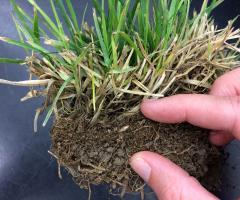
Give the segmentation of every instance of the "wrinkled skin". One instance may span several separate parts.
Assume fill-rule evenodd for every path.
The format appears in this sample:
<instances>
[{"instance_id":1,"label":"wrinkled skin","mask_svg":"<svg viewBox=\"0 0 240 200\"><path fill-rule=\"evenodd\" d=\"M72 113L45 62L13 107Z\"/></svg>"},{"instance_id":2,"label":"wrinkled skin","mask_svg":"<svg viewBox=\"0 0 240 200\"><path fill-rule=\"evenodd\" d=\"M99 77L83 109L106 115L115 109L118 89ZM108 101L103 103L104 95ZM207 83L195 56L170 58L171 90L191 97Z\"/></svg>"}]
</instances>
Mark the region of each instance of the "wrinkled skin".
<instances>
[{"instance_id":1,"label":"wrinkled skin","mask_svg":"<svg viewBox=\"0 0 240 200\"><path fill-rule=\"evenodd\" d=\"M212 143L218 146L225 145L234 139L240 140L240 68L239 68L227 73L216 80L208 95L200 95L196 94L192 95L177 95L164 98L160 100L147 100L142 103L141 108L142 113L148 118L158 122L167 123L175 123L188 122L196 126L212 130L210 133L209 138ZM135 171L150 185L155 192L158 198L162 200L204 200L213 200L218 198L216 197L201 186L199 182L182 169L167 159L160 155L149 152L140 152L132 156L130 164Z\"/></svg>"}]
</instances>

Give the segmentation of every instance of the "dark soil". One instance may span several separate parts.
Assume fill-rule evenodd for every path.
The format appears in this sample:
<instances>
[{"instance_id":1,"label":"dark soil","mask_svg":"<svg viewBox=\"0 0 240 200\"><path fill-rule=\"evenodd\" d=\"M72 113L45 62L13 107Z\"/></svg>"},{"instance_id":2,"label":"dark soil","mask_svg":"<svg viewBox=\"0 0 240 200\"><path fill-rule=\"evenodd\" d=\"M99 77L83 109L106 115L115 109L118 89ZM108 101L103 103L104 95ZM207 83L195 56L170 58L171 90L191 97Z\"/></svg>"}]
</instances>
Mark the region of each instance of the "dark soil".
<instances>
[{"instance_id":1,"label":"dark soil","mask_svg":"<svg viewBox=\"0 0 240 200\"><path fill-rule=\"evenodd\" d=\"M144 184L140 177L131 169L128 163L129 159L134 153L145 150L160 153L179 165L191 175L195 177L210 191L216 192L219 187L220 165L222 156L219 149L210 144L208 140L208 131L186 124L169 125L153 122L144 118L140 114L135 116L118 120L113 119L107 123L101 124L90 125L90 120L86 119L83 115L65 118L63 117L56 121L52 131L52 146L51 151L58 159L59 164L65 167L72 175L75 181L82 188L88 188L89 184L99 184L106 183L111 184L113 188L121 186L127 191L137 191L141 189Z\"/></svg>"}]
</instances>

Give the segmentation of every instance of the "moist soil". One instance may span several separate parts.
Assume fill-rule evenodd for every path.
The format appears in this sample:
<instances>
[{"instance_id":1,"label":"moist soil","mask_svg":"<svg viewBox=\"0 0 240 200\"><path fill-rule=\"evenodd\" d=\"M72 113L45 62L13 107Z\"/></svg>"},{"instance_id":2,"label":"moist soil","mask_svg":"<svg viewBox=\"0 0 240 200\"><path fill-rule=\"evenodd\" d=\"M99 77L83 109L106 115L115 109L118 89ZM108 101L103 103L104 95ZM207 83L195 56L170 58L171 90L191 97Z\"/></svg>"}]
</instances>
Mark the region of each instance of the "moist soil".
<instances>
[{"instance_id":1,"label":"moist soil","mask_svg":"<svg viewBox=\"0 0 240 200\"><path fill-rule=\"evenodd\" d=\"M156 152L166 157L187 171L191 176L195 177L209 190L216 193L219 187L220 168L223 156L220 150L208 142L208 131L203 129L198 128L186 123L173 125L157 123L144 118L141 114L120 119L113 119L92 125L87 117L83 115L75 115L68 117L60 117L55 123L52 130L52 143L51 152L57 158L59 165L64 166L73 177L74 181L82 188L88 188L90 184L96 185L105 183L110 184L113 188L123 188L124 192L132 192L141 190L144 185L143 180L129 167L129 158L135 153L141 151L149 151Z\"/></svg>"}]
</instances>

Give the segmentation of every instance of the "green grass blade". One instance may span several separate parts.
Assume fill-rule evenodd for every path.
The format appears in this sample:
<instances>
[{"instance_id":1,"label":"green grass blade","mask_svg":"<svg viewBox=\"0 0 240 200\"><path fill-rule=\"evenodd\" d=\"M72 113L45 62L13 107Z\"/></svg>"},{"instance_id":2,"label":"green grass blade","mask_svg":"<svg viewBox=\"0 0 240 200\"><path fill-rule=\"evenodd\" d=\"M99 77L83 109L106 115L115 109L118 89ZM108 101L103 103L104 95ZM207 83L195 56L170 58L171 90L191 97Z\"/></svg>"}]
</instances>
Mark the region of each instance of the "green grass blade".
<instances>
[{"instance_id":1,"label":"green grass blade","mask_svg":"<svg viewBox=\"0 0 240 200\"><path fill-rule=\"evenodd\" d=\"M112 51L113 62L113 66L115 66L115 68L118 64L118 57L116 44L114 39L113 34L111 39Z\"/></svg>"},{"instance_id":2,"label":"green grass blade","mask_svg":"<svg viewBox=\"0 0 240 200\"><path fill-rule=\"evenodd\" d=\"M28 44L24 43L25 42L18 41L5 37L0 37L0 41L2 41L12 45L20 47L26 50L30 50L43 54L49 54L50 52L41 46L35 43L33 42L35 41L28 41L27 40Z\"/></svg>"},{"instance_id":3,"label":"green grass blade","mask_svg":"<svg viewBox=\"0 0 240 200\"><path fill-rule=\"evenodd\" d=\"M74 45L74 49L78 49L78 46L82 46L84 43L84 42L80 33L81 32L77 32L77 30L75 28L74 23L73 23L71 18L68 14L64 4L62 0L56 0L56 4L59 8L61 12L61 15L67 28L67 31L70 33L71 39Z\"/></svg>"},{"instance_id":4,"label":"green grass blade","mask_svg":"<svg viewBox=\"0 0 240 200\"><path fill-rule=\"evenodd\" d=\"M124 31L126 30L122 30L127 20L126 18L127 16L127 12L128 14L130 4L130 0L126 0L125 4L122 6L119 1L118 14L119 12L118 17L118 19L117 30L113 30L117 32ZM118 43L119 37L117 34L115 38L116 42L117 43Z\"/></svg>"},{"instance_id":5,"label":"green grass blade","mask_svg":"<svg viewBox=\"0 0 240 200\"><path fill-rule=\"evenodd\" d=\"M114 34L118 35L128 43L135 51L140 58L141 58L143 57L141 52L134 41L133 41L129 35L124 32L117 32Z\"/></svg>"},{"instance_id":6,"label":"green grass blade","mask_svg":"<svg viewBox=\"0 0 240 200\"><path fill-rule=\"evenodd\" d=\"M15 24L15 26L16 26L18 31L24 36L26 40L30 41L34 41L35 39L35 38L32 34L28 32L29 31L25 29L23 25L22 27L22 23L21 25L17 20L14 20Z\"/></svg>"},{"instance_id":7,"label":"green grass blade","mask_svg":"<svg viewBox=\"0 0 240 200\"><path fill-rule=\"evenodd\" d=\"M66 80L65 81L61 87L60 88L55 98L54 99L54 100L44 120L43 125L45 127L51 116L58 101L62 93L66 87L71 81L73 78L73 76L70 77Z\"/></svg>"},{"instance_id":8,"label":"green grass blade","mask_svg":"<svg viewBox=\"0 0 240 200\"><path fill-rule=\"evenodd\" d=\"M104 42L104 41L101 30L100 29L99 23L96 15L96 11L94 10L93 14L94 22L98 38L98 40L99 40L103 55L105 64L107 68L110 66L110 60L108 50Z\"/></svg>"},{"instance_id":9,"label":"green grass blade","mask_svg":"<svg viewBox=\"0 0 240 200\"><path fill-rule=\"evenodd\" d=\"M101 7L98 1L99 0L94 0L92 1L95 9L100 16L102 12ZM105 0L101 0L103 1Z\"/></svg>"},{"instance_id":10,"label":"green grass blade","mask_svg":"<svg viewBox=\"0 0 240 200\"><path fill-rule=\"evenodd\" d=\"M71 2L71 0L66 0L66 3L71 16L71 18L73 22L75 29L77 32L81 32L80 31L79 27L78 22L75 11L74 12L73 6Z\"/></svg>"},{"instance_id":11,"label":"green grass blade","mask_svg":"<svg viewBox=\"0 0 240 200\"><path fill-rule=\"evenodd\" d=\"M187 14L180 16L181 20L179 21L183 22L178 24L180 25L176 28L178 28L178 32L180 32L180 34L179 39L181 40L184 36L185 35L189 20L190 5L191 1L190 3L191 0L188 0L184 1L184 7L183 5L180 12L185 13Z\"/></svg>"},{"instance_id":12,"label":"green grass blade","mask_svg":"<svg viewBox=\"0 0 240 200\"><path fill-rule=\"evenodd\" d=\"M32 41L27 41L27 42L31 47L34 51L37 51L43 54L48 54L49 52L49 51L45 49L45 48L38 44Z\"/></svg>"},{"instance_id":13,"label":"green grass blade","mask_svg":"<svg viewBox=\"0 0 240 200\"><path fill-rule=\"evenodd\" d=\"M36 50L32 47L33 46L24 43L20 41L18 41L5 37L0 37L0 41L6 42L6 43L20 47L24 49Z\"/></svg>"},{"instance_id":14,"label":"green grass blade","mask_svg":"<svg viewBox=\"0 0 240 200\"><path fill-rule=\"evenodd\" d=\"M212 11L217 7L225 1L223 0L212 0L210 4L207 8L206 11L208 15L211 14Z\"/></svg>"},{"instance_id":15,"label":"green grass blade","mask_svg":"<svg viewBox=\"0 0 240 200\"><path fill-rule=\"evenodd\" d=\"M102 5L102 10L101 19L101 23L102 27L101 25L102 31L104 42L106 47L108 48L109 42L108 35L108 31L109 31L111 30L107 30L106 19L104 7L104 1L101 2L103 2ZM109 29L109 26L108 27Z\"/></svg>"},{"instance_id":16,"label":"green grass blade","mask_svg":"<svg viewBox=\"0 0 240 200\"><path fill-rule=\"evenodd\" d=\"M116 28L117 22L115 7L116 0L108 0L108 22L110 29L109 31L117 29Z\"/></svg>"},{"instance_id":17,"label":"green grass blade","mask_svg":"<svg viewBox=\"0 0 240 200\"><path fill-rule=\"evenodd\" d=\"M28 32L32 32L31 27L30 29L29 24L34 24L34 19L32 19L32 17L25 12L21 7L16 4L15 0L10 0L13 7L13 10L17 17L19 21L25 28L26 30L27 28ZM44 35L46 35L45 31L41 28L39 26L39 31ZM34 36L34 33L33 34Z\"/></svg>"},{"instance_id":18,"label":"green grass blade","mask_svg":"<svg viewBox=\"0 0 240 200\"><path fill-rule=\"evenodd\" d=\"M125 22L126 22L127 13L129 9L130 1L131 0L126 0L126 1L123 8L122 12L121 12L117 28L117 32L121 31L123 27Z\"/></svg>"},{"instance_id":19,"label":"green grass blade","mask_svg":"<svg viewBox=\"0 0 240 200\"><path fill-rule=\"evenodd\" d=\"M0 63L6 63L17 64L21 64L25 63L25 60L17 59L2 58L0 58Z\"/></svg>"},{"instance_id":20,"label":"green grass blade","mask_svg":"<svg viewBox=\"0 0 240 200\"><path fill-rule=\"evenodd\" d=\"M39 13L41 14L45 21L49 29L57 38L62 38L60 39L65 40L65 35L62 35L58 28L48 15L42 10L44 9L41 9L35 1L36 0L28 0L29 3L36 8Z\"/></svg>"},{"instance_id":21,"label":"green grass blade","mask_svg":"<svg viewBox=\"0 0 240 200\"><path fill-rule=\"evenodd\" d=\"M22 28L20 28L25 30L23 31L27 34L23 36L27 36L30 40L30 37L33 38L35 37L33 32L31 28L30 29L28 22L27 24L27 20L29 20L25 14L24 16L23 10L16 4L15 0L10 0L11 3L14 11L19 20L19 23L14 17L15 23L16 24L17 22L19 27L21 25Z\"/></svg>"},{"instance_id":22,"label":"green grass blade","mask_svg":"<svg viewBox=\"0 0 240 200\"><path fill-rule=\"evenodd\" d=\"M135 0L135 1L130 12L128 12L127 20L128 20L129 27L133 28L134 22L134 16L135 18L137 8L139 5L140 0Z\"/></svg>"},{"instance_id":23,"label":"green grass blade","mask_svg":"<svg viewBox=\"0 0 240 200\"><path fill-rule=\"evenodd\" d=\"M150 23L149 18L149 4L150 4L149 0L141 0L141 22L142 26L140 26L144 29L140 32L143 32L144 34L143 36L144 46L147 50L148 48L148 37L150 29L149 24Z\"/></svg>"},{"instance_id":24,"label":"green grass blade","mask_svg":"<svg viewBox=\"0 0 240 200\"><path fill-rule=\"evenodd\" d=\"M86 4L83 14L82 18L81 29L81 33L83 30L83 28L85 20L87 9L88 8L88 4Z\"/></svg>"},{"instance_id":25,"label":"green grass blade","mask_svg":"<svg viewBox=\"0 0 240 200\"><path fill-rule=\"evenodd\" d=\"M116 11L117 19L119 19L121 15L121 13L123 9L122 10L123 6L123 3L119 1L117 1L117 10Z\"/></svg>"},{"instance_id":26,"label":"green grass blade","mask_svg":"<svg viewBox=\"0 0 240 200\"><path fill-rule=\"evenodd\" d=\"M37 9L34 7L34 24L33 22L34 26L34 29L33 27L34 31L33 31L35 38L35 42L38 44L40 44L40 39L39 26L39 22Z\"/></svg>"},{"instance_id":27,"label":"green grass blade","mask_svg":"<svg viewBox=\"0 0 240 200\"><path fill-rule=\"evenodd\" d=\"M24 42L24 38L23 34L20 29L18 25L17 21L13 15L12 17L15 24L16 29L18 33L19 38L21 42Z\"/></svg>"},{"instance_id":28,"label":"green grass blade","mask_svg":"<svg viewBox=\"0 0 240 200\"><path fill-rule=\"evenodd\" d=\"M86 55L88 51L88 47L81 52L81 53L76 59L72 66L73 73L75 82L75 86L77 93L77 95L80 95L80 85L81 83L78 71L78 66L79 64Z\"/></svg>"},{"instance_id":29,"label":"green grass blade","mask_svg":"<svg viewBox=\"0 0 240 200\"><path fill-rule=\"evenodd\" d=\"M67 26L69 30L72 34L76 33L75 27L74 26L69 16L70 15L68 15L63 2L62 0L56 0L56 3L59 8L60 8L61 12L61 14L65 22L65 23Z\"/></svg>"},{"instance_id":30,"label":"green grass blade","mask_svg":"<svg viewBox=\"0 0 240 200\"><path fill-rule=\"evenodd\" d=\"M59 18L55 5L53 1L54 0L50 0L51 5L54 16L59 30L62 35L65 35L62 25L62 24Z\"/></svg>"},{"instance_id":31,"label":"green grass blade","mask_svg":"<svg viewBox=\"0 0 240 200\"><path fill-rule=\"evenodd\" d=\"M24 36L21 30L17 21L13 15L12 17L15 24L16 30L17 30L20 41L20 42L25 43L24 40ZM29 54L29 50L25 49L23 50L27 53L25 54Z\"/></svg>"}]
</instances>

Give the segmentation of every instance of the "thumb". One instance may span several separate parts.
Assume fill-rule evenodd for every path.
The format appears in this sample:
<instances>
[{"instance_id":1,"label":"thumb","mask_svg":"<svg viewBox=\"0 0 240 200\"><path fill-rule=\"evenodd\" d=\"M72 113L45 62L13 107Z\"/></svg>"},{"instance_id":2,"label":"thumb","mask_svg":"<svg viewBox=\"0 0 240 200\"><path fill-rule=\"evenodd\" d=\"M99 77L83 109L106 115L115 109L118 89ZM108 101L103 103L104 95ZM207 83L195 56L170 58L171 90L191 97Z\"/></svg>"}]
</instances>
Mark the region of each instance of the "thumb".
<instances>
[{"instance_id":1,"label":"thumb","mask_svg":"<svg viewBox=\"0 0 240 200\"><path fill-rule=\"evenodd\" d=\"M155 153L147 152L141 152L135 154L130 160L130 165L144 180L154 191L160 200L193 200L191 199L198 200L214 200L219 199L210 193L204 188L200 184L197 180L189 175L189 174L166 158Z\"/></svg>"}]
</instances>

